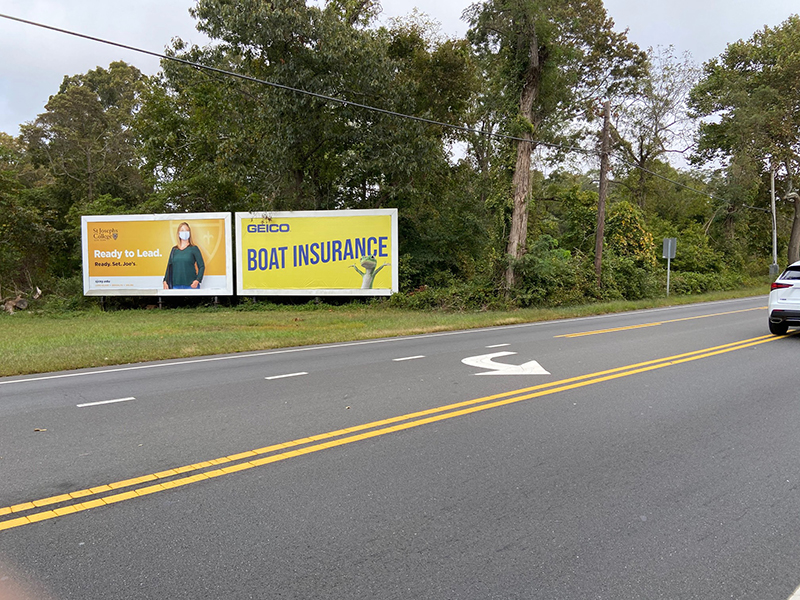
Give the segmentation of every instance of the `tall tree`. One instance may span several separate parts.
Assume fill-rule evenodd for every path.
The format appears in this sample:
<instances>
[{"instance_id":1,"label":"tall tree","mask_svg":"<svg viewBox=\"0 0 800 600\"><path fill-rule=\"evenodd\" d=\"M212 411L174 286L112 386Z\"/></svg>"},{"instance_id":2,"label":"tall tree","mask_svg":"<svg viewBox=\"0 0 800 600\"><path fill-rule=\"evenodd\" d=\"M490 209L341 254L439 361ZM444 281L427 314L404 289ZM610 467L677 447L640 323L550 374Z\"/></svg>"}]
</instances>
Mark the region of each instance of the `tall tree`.
<instances>
[{"instance_id":1,"label":"tall tree","mask_svg":"<svg viewBox=\"0 0 800 600\"><path fill-rule=\"evenodd\" d=\"M647 73L638 81L633 93L625 95L613 110L615 147L624 162L622 169L630 173L635 169L636 175L630 179L634 186L633 195L641 208L645 208L648 189L649 172L655 169L657 161L669 160L668 156L686 153L692 146L696 130L696 121L688 113L689 92L699 79L699 68L688 53L680 57L676 56L673 47L648 48Z\"/></svg>"},{"instance_id":2,"label":"tall tree","mask_svg":"<svg viewBox=\"0 0 800 600\"><path fill-rule=\"evenodd\" d=\"M175 49L182 57L264 80L284 88L189 72L184 67L165 64L164 88L153 108L181 130L169 126L148 136L157 143L148 142L152 168L168 183L180 180L182 173L209 172L201 163L214 162L213 169L263 200L264 208L311 209L342 207L342 203L369 206L385 205L401 187L411 192L410 181L422 178L421 171L445 157L446 143L452 136L441 128L319 97L326 96L435 120L460 122L474 84L468 44L462 41L434 41L424 23L409 20L395 23L391 28L370 29L378 7L372 1L332 0L319 5L301 0L266 2L259 0L200 0L194 12L200 29L220 43L204 49Z\"/></svg>"},{"instance_id":3,"label":"tall tree","mask_svg":"<svg viewBox=\"0 0 800 600\"><path fill-rule=\"evenodd\" d=\"M47 220L48 215L36 206L34 186L41 183L38 179L39 175L32 172L23 148L18 141L0 131L0 298L15 290L30 289L35 283L44 286L42 282L50 256L48 250L52 243L53 231Z\"/></svg>"},{"instance_id":4,"label":"tall tree","mask_svg":"<svg viewBox=\"0 0 800 600\"><path fill-rule=\"evenodd\" d=\"M788 259L790 263L800 259L800 200L795 181L800 165L800 112L797 108L797 90L800 85L800 17L794 14L776 28L765 27L746 41L741 40L729 45L723 54L703 65L703 78L691 92L691 105L697 116L709 118L700 126L700 138L697 155L700 161L724 160L735 175L743 172L741 167L757 169L749 178L755 186L770 179L765 175L775 168L782 188L782 198L794 204L794 215L788 248ZM762 184L763 196L768 191Z\"/></svg>"},{"instance_id":5,"label":"tall tree","mask_svg":"<svg viewBox=\"0 0 800 600\"><path fill-rule=\"evenodd\" d=\"M469 193L469 173L453 163L447 149L457 137L451 130L430 123L406 119L395 112L440 122L463 123L476 82L470 45L464 40L442 40L422 17L395 20L387 27L372 28L377 5L369 1L335 0L317 4L303 0L200 0L195 11L201 29L218 42L205 48L187 48L179 41L172 49L179 57L275 84L283 88L190 69L165 61L163 77L150 86L138 128L149 168L157 179L158 193L152 207L162 204L192 210L286 210L397 207L400 211L401 252L416 263L406 281L421 285L440 273L460 271L485 237L479 229L485 218ZM354 103L378 107L382 112L368 110ZM338 98L347 103L333 101L319 96Z\"/></svg>"},{"instance_id":6,"label":"tall tree","mask_svg":"<svg viewBox=\"0 0 800 600\"><path fill-rule=\"evenodd\" d=\"M93 202L100 194L109 194L136 203L148 192L148 187L142 179L133 141L132 126L139 104L139 99L145 78L138 69L123 62L113 62L107 70L101 67L82 75L65 77L57 94L51 97L44 112L31 124L22 127L22 135L32 159L38 164L45 166L61 186L67 205L79 202Z\"/></svg>"},{"instance_id":7,"label":"tall tree","mask_svg":"<svg viewBox=\"0 0 800 600\"><path fill-rule=\"evenodd\" d=\"M161 74L149 82L143 97L143 106L135 128L144 160L144 168L155 180L155 193L149 200L150 210L158 212L170 209L190 212L255 210L251 197L271 196L272 169L261 158L271 146L271 138L267 136L268 124L264 120L258 103L263 99L247 85L225 76L191 68L173 61L163 61ZM227 70L237 70L237 61L218 48L187 48L179 39L169 51L184 60Z\"/></svg>"},{"instance_id":8,"label":"tall tree","mask_svg":"<svg viewBox=\"0 0 800 600\"><path fill-rule=\"evenodd\" d=\"M35 189L37 212L48 215L48 221L60 238L60 250L51 256L50 270L70 276L80 267L80 215L131 211L140 204L151 190L148 179L142 176L140 161L135 144L133 125L140 106L140 96L146 79L138 69L123 62L114 62L106 69L100 67L85 74L65 77L58 92L49 98L45 111L32 123L21 127L26 156L37 167L43 169L51 180L51 184Z\"/></svg>"},{"instance_id":9,"label":"tall tree","mask_svg":"<svg viewBox=\"0 0 800 600\"><path fill-rule=\"evenodd\" d=\"M601 0L490 0L484 3L473 4L465 13L471 27L468 35L485 62L490 77L501 82L496 88L508 101L503 108L504 132L519 138L516 144L516 157L512 175L512 216L506 252L510 260L505 279L508 289L516 284L515 262L526 252L531 154L539 141L552 140L579 114L599 97L605 97L638 75L644 62L644 54L628 41L625 33L615 32Z\"/></svg>"}]
</instances>

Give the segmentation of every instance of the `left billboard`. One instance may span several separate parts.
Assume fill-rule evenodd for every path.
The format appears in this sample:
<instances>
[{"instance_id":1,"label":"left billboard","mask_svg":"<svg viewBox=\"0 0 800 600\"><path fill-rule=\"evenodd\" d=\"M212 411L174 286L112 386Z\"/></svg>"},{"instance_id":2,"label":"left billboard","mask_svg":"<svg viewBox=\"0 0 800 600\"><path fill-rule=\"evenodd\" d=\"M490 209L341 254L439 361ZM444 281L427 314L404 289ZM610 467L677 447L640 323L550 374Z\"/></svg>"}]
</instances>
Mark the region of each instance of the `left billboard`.
<instances>
[{"instance_id":1,"label":"left billboard","mask_svg":"<svg viewBox=\"0 0 800 600\"><path fill-rule=\"evenodd\" d=\"M194 213L182 214L82 216L83 294L90 296L232 295L233 287L230 213ZM169 278L172 282L171 288L166 282Z\"/></svg>"}]
</instances>

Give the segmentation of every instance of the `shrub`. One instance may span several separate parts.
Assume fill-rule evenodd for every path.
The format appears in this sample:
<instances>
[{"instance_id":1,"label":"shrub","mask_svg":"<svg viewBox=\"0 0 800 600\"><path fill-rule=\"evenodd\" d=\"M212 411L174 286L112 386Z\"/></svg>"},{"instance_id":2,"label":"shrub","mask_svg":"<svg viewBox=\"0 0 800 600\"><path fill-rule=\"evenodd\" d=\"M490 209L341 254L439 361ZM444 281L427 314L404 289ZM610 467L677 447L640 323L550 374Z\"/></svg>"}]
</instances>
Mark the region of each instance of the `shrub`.
<instances>
[{"instance_id":1,"label":"shrub","mask_svg":"<svg viewBox=\"0 0 800 600\"><path fill-rule=\"evenodd\" d=\"M703 293L713 291L719 291L735 289L745 285L745 279L740 273L725 272L719 273L677 272L670 275L670 292L679 295L687 295Z\"/></svg>"},{"instance_id":2,"label":"shrub","mask_svg":"<svg viewBox=\"0 0 800 600\"><path fill-rule=\"evenodd\" d=\"M534 243L527 254L516 264L520 278L520 286L511 293L514 301L521 306L556 306L580 303L594 295L591 269L587 272L582 257L560 247L556 239L548 235L542 235Z\"/></svg>"},{"instance_id":3,"label":"shrub","mask_svg":"<svg viewBox=\"0 0 800 600\"><path fill-rule=\"evenodd\" d=\"M636 300L655 297L659 295L662 288L659 275L654 267L634 257L628 256L618 256L608 251L604 256L602 275L602 286L601 295L604 300L622 299L629 300Z\"/></svg>"},{"instance_id":4,"label":"shrub","mask_svg":"<svg viewBox=\"0 0 800 600\"><path fill-rule=\"evenodd\" d=\"M490 283L468 282L452 282L444 287L433 287L423 286L415 290L394 294L388 300L389 305L394 307L417 310L472 311L479 310L498 310L510 308L511 304L505 298L501 290Z\"/></svg>"}]
</instances>

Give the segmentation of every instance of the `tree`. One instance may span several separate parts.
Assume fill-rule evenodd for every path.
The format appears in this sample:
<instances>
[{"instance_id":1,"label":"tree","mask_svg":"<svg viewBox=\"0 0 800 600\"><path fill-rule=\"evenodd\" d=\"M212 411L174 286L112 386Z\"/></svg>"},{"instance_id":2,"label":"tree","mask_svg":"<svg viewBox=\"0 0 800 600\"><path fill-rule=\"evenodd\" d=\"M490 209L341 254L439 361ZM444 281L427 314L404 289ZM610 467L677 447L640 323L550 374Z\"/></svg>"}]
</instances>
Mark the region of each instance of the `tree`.
<instances>
[{"instance_id":1,"label":"tree","mask_svg":"<svg viewBox=\"0 0 800 600\"><path fill-rule=\"evenodd\" d=\"M149 81L143 96L142 108L136 123L136 135L144 162L143 168L155 180L155 193L148 201L151 212L176 211L190 212L256 210L253 199L271 195L271 168L261 159L271 144L258 106L261 98L246 85L232 78L197 69L172 61L163 61L161 75ZM218 48L187 48L179 39L169 51L184 60L227 70L237 70L237 65Z\"/></svg>"},{"instance_id":2,"label":"tree","mask_svg":"<svg viewBox=\"0 0 800 600\"><path fill-rule=\"evenodd\" d=\"M180 41L170 50L182 58L312 94L302 93L164 62L162 78L150 84L138 126L149 170L156 177L158 191L152 207L171 206L186 210L250 210L254 211L398 207L402 254L415 262L406 281L413 285L447 279L448 273L462 273L479 252L485 236L482 209L465 190L470 190L469 173L449 159L448 145L457 135L445 127L404 118L387 111L443 122L463 122L477 81L468 42L438 38L433 25L418 15L375 29L369 27L376 13L372 2L330 1L322 5L308 5L302 0L281 0L277 2L200 0L195 11L201 29L220 42L204 48L186 48ZM371 111L349 103L375 106L386 112ZM335 102L318 96L338 97L348 103Z\"/></svg>"},{"instance_id":3,"label":"tree","mask_svg":"<svg viewBox=\"0 0 800 600\"><path fill-rule=\"evenodd\" d=\"M468 45L462 41L433 41L426 23L420 20L397 21L391 29L368 29L378 6L371 2L330 1L321 6L307 5L304 0L282 0L278 2L201 0L194 11L200 29L221 43L203 49L174 47L180 57L266 81L276 86L187 70L184 66L165 63L162 89L152 93L145 111L171 123L147 134L149 164L164 186L191 179L197 173L213 173L230 182L239 192L259 197L264 209L311 209L386 205L392 194L438 162L452 133L437 127L366 109L349 103L372 105L384 110L444 121L460 122L474 85ZM320 96L338 98L346 102L331 101Z\"/></svg>"},{"instance_id":4,"label":"tree","mask_svg":"<svg viewBox=\"0 0 800 600\"><path fill-rule=\"evenodd\" d=\"M388 40L365 27L375 15L376 5L369 1L338 1L319 6L307 5L304 0L259 1L200 0L193 12L198 20L198 28L220 42L215 55L207 50L204 54L215 62L238 72L279 85L311 92L304 94L251 83L234 85L241 108L229 103L232 117L241 119L233 128L224 129L231 118L221 119L221 133L236 136L239 150L248 152L248 163L256 165L260 176L251 181L262 188L254 190L273 208L296 209L336 208L342 167L353 163L353 155L366 145L373 150L379 148L382 141L377 137L387 126L386 118L312 95L330 96L392 109L383 98L392 96L389 83L396 66L387 62ZM373 184L368 183L361 189L376 201ZM365 131L373 136L365 140Z\"/></svg>"},{"instance_id":5,"label":"tree","mask_svg":"<svg viewBox=\"0 0 800 600\"><path fill-rule=\"evenodd\" d=\"M502 81L496 88L508 100L503 109L503 127L506 133L518 138L511 182L512 196L512 217L506 252L510 260L505 279L507 289L516 284L515 263L526 251L531 154L539 141L552 139L578 115L599 97L605 97L637 76L644 62L644 55L632 44L627 41L626 34L613 32L613 21L608 18L601 0L490 0L485 3L474 4L464 13L471 26L468 36L485 62L489 77Z\"/></svg>"},{"instance_id":6,"label":"tree","mask_svg":"<svg viewBox=\"0 0 800 600\"><path fill-rule=\"evenodd\" d=\"M146 182L142 180L132 138L132 124L139 106L139 98L145 78L138 69L123 62L113 62L107 70L100 67L83 75L65 77L59 90L45 106L46 112L39 115L33 123L22 127L22 135L34 163L45 166L62 187L68 206L76 202L85 201L92 202L99 194L108 194L127 199L131 204L141 200L148 190Z\"/></svg>"},{"instance_id":7,"label":"tree","mask_svg":"<svg viewBox=\"0 0 800 600\"><path fill-rule=\"evenodd\" d=\"M794 15L775 28L766 27L755 33L750 40L731 43L724 53L704 65L702 79L691 91L691 106L697 116L709 118L701 124L697 161L723 160L738 178L754 169L748 176L752 186L765 189L761 183L773 168L778 174L778 181L783 189L782 198L794 202L794 215L788 247L788 259L790 263L800 259L800 197L795 186L795 177L800 167L800 113L797 109L797 88L800 83L800 17ZM739 186L749 187L746 181Z\"/></svg>"},{"instance_id":8,"label":"tree","mask_svg":"<svg viewBox=\"0 0 800 600\"><path fill-rule=\"evenodd\" d=\"M696 128L696 120L688 115L689 92L698 81L699 69L687 53L680 58L675 56L673 47L648 49L647 74L638 81L633 94L629 94L613 109L614 121L613 136L615 140L615 148L624 162L623 171L636 171L636 177L631 179L634 186L633 193L640 207L645 208L648 189L649 171L655 170L657 161L662 161L671 154L682 154L688 151L692 144Z\"/></svg>"},{"instance_id":9,"label":"tree","mask_svg":"<svg viewBox=\"0 0 800 600\"><path fill-rule=\"evenodd\" d=\"M34 282L42 285L42 278L46 271L49 258L48 248L52 242L53 229L47 222L47 216L36 207L34 185L38 183L36 175L32 173L21 144L6 134L0 132L0 298L10 289L29 289L34 287Z\"/></svg>"},{"instance_id":10,"label":"tree","mask_svg":"<svg viewBox=\"0 0 800 600\"><path fill-rule=\"evenodd\" d=\"M36 200L31 200L38 214L47 216L48 225L55 230L60 242L49 257L50 270L63 275L72 275L81 268L79 215L94 213L98 207L114 206L116 212L131 211L143 201L151 189L149 181L143 177L135 144L133 125L140 106L140 95L146 79L138 69L123 62L114 62L106 69L100 67L85 74L65 77L58 92L49 99L45 111L32 123L21 126L21 136L27 160L47 174L47 185L37 186L29 192Z\"/></svg>"}]
</instances>

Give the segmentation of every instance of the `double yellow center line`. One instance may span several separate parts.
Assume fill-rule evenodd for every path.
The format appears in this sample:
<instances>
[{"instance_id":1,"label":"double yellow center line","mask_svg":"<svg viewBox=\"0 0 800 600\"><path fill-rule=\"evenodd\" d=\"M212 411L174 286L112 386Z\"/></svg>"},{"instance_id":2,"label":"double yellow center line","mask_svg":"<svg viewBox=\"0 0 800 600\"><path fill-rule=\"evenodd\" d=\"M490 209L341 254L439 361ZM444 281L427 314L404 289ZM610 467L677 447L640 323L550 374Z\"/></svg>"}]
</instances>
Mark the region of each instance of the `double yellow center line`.
<instances>
[{"instance_id":1,"label":"double yellow center line","mask_svg":"<svg viewBox=\"0 0 800 600\"><path fill-rule=\"evenodd\" d=\"M262 466L291 458L452 418L612 380L705 358L781 339L777 336L767 335L668 357L561 380L412 413L269 446L211 460L46 498L0 508L0 517L7 517L0 521L0 531L18 527L123 501Z\"/></svg>"},{"instance_id":2,"label":"double yellow center line","mask_svg":"<svg viewBox=\"0 0 800 600\"><path fill-rule=\"evenodd\" d=\"M666 324L707 318L747 312L764 310L766 307L751 308L725 312L701 315L661 321L607 329L567 334L555 336L557 338L574 338L609 333L660 326Z\"/></svg>"}]
</instances>

